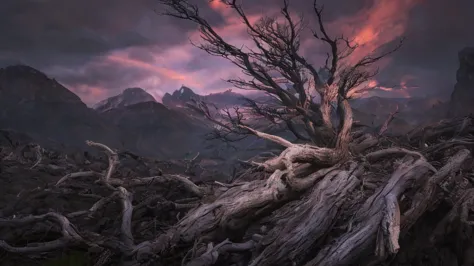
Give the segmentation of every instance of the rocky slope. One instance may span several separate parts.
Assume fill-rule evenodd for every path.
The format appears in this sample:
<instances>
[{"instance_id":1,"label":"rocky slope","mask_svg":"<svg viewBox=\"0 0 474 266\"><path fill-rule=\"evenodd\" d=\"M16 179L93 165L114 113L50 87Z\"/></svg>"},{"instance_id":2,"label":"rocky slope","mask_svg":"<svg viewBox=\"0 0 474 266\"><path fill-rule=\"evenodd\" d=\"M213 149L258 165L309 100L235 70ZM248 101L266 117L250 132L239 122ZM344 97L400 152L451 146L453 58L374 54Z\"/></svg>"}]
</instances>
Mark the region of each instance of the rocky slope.
<instances>
[{"instance_id":1,"label":"rocky slope","mask_svg":"<svg viewBox=\"0 0 474 266\"><path fill-rule=\"evenodd\" d=\"M140 88L128 88L118 95L108 98L94 105L92 108L100 112L103 112L114 108L118 108L144 102L156 102L155 98L144 90Z\"/></svg>"},{"instance_id":2,"label":"rocky slope","mask_svg":"<svg viewBox=\"0 0 474 266\"><path fill-rule=\"evenodd\" d=\"M135 152L148 156L158 156L168 158L179 157L183 157L188 153L196 153L204 149L203 141L204 135L209 128L181 113L170 109L158 102L150 101L119 108L114 108L102 113L102 117L119 127L124 147Z\"/></svg>"},{"instance_id":3,"label":"rocky slope","mask_svg":"<svg viewBox=\"0 0 474 266\"><path fill-rule=\"evenodd\" d=\"M190 87L182 86L181 88L173 92L172 94L168 93L165 94L162 100L163 104L169 107L176 107L185 106L187 103L192 102L193 99L197 100L197 99L212 103L220 107L228 106L241 105L245 104L245 101L241 98L245 97L241 94L234 92L230 89L223 92L213 93L206 95L200 95L195 93ZM246 96L252 98L252 96Z\"/></svg>"},{"instance_id":4,"label":"rocky slope","mask_svg":"<svg viewBox=\"0 0 474 266\"><path fill-rule=\"evenodd\" d=\"M183 85L180 89L174 91L172 94L168 93L165 94L162 99L163 104L170 107L184 106L187 102L191 102L193 98L194 99L201 99L201 96L197 94L191 89L190 88Z\"/></svg>"},{"instance_id":5,"label":"rocky slope","mask_svg":"<svg viewBox=\"0 0 474 266\"><path fill-rule=\"evenodd\" d=\"M451 97L450 109L449 116L459 116L466 115L474 113L474 47L470 47L462 50L458 53L459 63L459 67L456 74L456 78L457 82Z\"/></svg>"},{"instance_id":6,"label":"rocky slope","mask_svg":"<svg viewBox=\"0 0 474 266\"><path fill-rule=\"evenodd\" d=\"M217 93L212 93L205 96L205 99L210 102L214 102L218 104L218 105L229 106L238 105L242 105L246 103L242 98L244 97L243 95L232 91L231 89L228 90L223 92ZM253 98L255 97L249 96L246 97Z\"/></svg>"},{"instance_id":7,"label":"rocky slope","mask_svg":"<svg viewBox=\"0 0 474 266\"><path fill-rule=\"evenodd\" d=\"M90 171L99 172L106 171L108 164L107 157L103 154L94 155L75 152L66 153L56 150L42 149L41 158L39 162L33 145L10 145L9 141L3 143L1 131L0 132L0 217L5 218L27 213L36 214L43 214L53 209L60 212L67 211L74 208L89 209L97 199L93 194L102 192L95 189L88 190L88 186L94 186L97 176L84 176L74 179L81 188L79 193L67 193L60 195L44 195L37 200L32 199L44 189L58 189L55 185L62 177L73 172ZM184 174L186 169L186 161L164 161L137 156L126 152L118 152L119 162L116 176L132 179L137 177L156 176L174 174ZM0 248L0 265L86 265L94 265L87 262L88 257L82 252L70 254L68 248L54 255L45 254L34 259L28 258L25 254L15 255ZM134 198L138 199L143 195L149 198L151 190L156 199L157 195L165 199L179 198L186 194L177 182L173 181L158 185L148 184L142 192L134 193ZM1 241L8 241L12 237L20 241L10 227L2 225L0 231ZM177 215L164 206L164 212L149 215L159 215L158 222L165 222ZM103 225L113 223L115 218L107 218L99 222ZM17 136L9 135L13 142L21 142L23 138ZM115 209L113 204L107 207L104 211ZM96 259L104 254L94 253ZM49 241L48 236L40 241ZM139 211L135 208L134 215L136 216ZM67 191L67 189L58 188L62 191ZM56 231L53 224L52 232Z\"/></svg>"},{"instance_id":8,"label":"rocky slope","mask_svg":"<svg viewBox=\"0 0 474 266\"><path fill-rule=\"evenodd\" d=\"M195 153L204 149L203 136L207 129L205 124L156 102L154 98L143 90L138 88L131 88L118 95L105 100L95 106L97 110L89 108L81 101L79 97L57 82L34 68L26 66L12 66L0 70L0 127L4 140L8 142L8 134L26 134L30 140L38 143L43 147L49 147L64 150L90 150L88 146L84 144L84 140L91 140L103 143L119 149L126 149L142 155L164 158L181 158L188 153Z\"/></svg>"},{"instance_id":9,"label":"rocky slope","mask_svg":"<svg viewBox=\"0 0 474 266\"><path fill-rule=\"evenodd\" d=\"M59 147L74 147L85 148L84 140L91 139L120 148L121 143L116 127L104 120L93 110L89 108L81 101L79 97L53 79L49 79L46 75L35 69L27 66L18 65L0 69L0 129L14 130L28 135L43 145Z\"/></svg>"}]
</instances>

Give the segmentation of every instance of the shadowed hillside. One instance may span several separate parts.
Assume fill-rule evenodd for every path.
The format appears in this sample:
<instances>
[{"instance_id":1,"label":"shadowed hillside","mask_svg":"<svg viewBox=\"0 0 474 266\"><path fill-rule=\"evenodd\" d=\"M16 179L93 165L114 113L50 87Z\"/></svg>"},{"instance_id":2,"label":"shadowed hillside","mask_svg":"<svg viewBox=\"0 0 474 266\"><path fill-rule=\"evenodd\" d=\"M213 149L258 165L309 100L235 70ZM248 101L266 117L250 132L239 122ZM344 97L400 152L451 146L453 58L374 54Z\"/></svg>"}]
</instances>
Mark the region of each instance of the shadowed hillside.
<instances>
[{"instance_id":1,"label":"shadowed hillside","mask_svg":"<svg viewBox=\"0 0 474 266\"><path fill-rule=\"evenodd\" d=\"M150 156L158 156L162 158L182 158L188 153L197 153L205 148L203 141L205 133L209 131L209 128L179 112L174 111L169 109L160 103L149 101L135 104L124 107L111 109L101 114L103 118L117 126L120 130L121 137L126 148L143 155Z\"/></svg>"},{"instance_id":2,"label":"shadowed hillside","mask_svg":"<svg viewBox=\"0 0 474 266\"><path fill-rule=\"evenodd\" d=\"M0 128L15 130L29 135L43 145L55 147L74 148L85 148L84 139L94 139L118 147L122 147L117 128L100 117L98 113L86 106L79 97L53 79L49 78L38 70L27 66L19 65L0 69Z\"/></svg>"}]
</instances>

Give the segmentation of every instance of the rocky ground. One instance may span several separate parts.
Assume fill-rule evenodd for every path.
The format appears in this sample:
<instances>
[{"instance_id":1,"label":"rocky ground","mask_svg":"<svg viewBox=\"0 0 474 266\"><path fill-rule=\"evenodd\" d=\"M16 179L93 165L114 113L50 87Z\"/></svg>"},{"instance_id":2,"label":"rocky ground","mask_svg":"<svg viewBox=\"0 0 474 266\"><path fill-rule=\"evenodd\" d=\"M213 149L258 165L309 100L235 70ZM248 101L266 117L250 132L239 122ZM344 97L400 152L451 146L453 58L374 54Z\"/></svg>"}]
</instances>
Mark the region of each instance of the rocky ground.
<instances>
[{"instance_id":1,"label":"rocky ground","mask_svg":"<svg viewBox=\"0 0 474 266\"><path fill-rule=\"evenodd\" d=\"M108 160L106 155L100 156L83 153L74 153L66 154L44 149L14 134L14 142L3 140L0 147L0 210L0 217L19 217L27 215L41 215L49 212L72 213L78 210L87 210L103 197L107 197L110 192L97 184L97 177L108 169ZM134 201L141 206L135 205L134 218L142 217L139 227L144 240L152 237L177 221L199 198L182 188L182 184L169 177L179 174L185 174L198 184L203 183L194 172L194 164L189 160L162 161L141 157L128 152L119 152L117 155L120 162L114 172L114 176L120 176L124 181L141 177L157 177L159 185L149 182L140 184L134 192ZM59 252L30 256L19 256L4 250L0 251L0 265L87 265L101 254L87 249L77 250L64 249ZM120 205L110 204L90 215L70 215L71 222L78 223L92 231L114 235L114 227L121 224L116 215L120 213ZM30 239L40 237L42 242L52 240L58 236L53 223L48 222L44 225L27 225L24 232L11 231L0 221L0 230L1 240L15 246L25 245ZM65 177L70 178L63 184L57 185L59 180ZM43 236L37 235L36 230L45 230Z\"/></svg>"},{"instance_id":2,"label":"rocky ground","mask_svg":"<svg viewBox=\"0 0 474 266\"><path fill-rule=\"evenodd\" d=\"M406 136L394 138L367 136L354 136L354 146L368 148L345 161L331 165L300 163L287 165L290 169L268 171L273 164L296 149L301 151L305 147L292 144L278 157L258 163L236 172L232 183L204 181L195 178L196 162L192 158L186 161L163 162L113 150L99 143L87 142L105 155L75 154L60 154L27 142L4 141L0 150L0 237L0 261L2 265L277 265L473 265L472 216L474 197L472 150L474 128L470 117L441 122L412 131Z\"/></svg>"}]
</instances>

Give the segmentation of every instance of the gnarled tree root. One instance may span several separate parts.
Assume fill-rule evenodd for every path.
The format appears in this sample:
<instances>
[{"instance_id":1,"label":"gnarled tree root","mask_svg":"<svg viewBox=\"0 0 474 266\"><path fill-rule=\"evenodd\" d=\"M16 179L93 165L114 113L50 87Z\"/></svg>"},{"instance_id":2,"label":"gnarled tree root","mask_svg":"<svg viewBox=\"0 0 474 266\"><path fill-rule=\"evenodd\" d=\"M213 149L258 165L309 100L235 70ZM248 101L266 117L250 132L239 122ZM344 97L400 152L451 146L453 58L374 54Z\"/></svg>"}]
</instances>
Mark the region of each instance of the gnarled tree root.
<instances>
[{"instance_id":1,"label":"gnarled tree root","mask_svg":"<svg viewBox=\"0 0 474 266\"><path fill-rule=\"evenodd\" d=\"M398 199L412 184L426 175L431 170L424 158L414 159L408 158L401 164L391 176L387 184L381 188L364 203L360 210L355 213L352 227L349 231L338 238L331 244L321 250L314 259L305 264L306 266L317 265L325 266L348 265L358 260L362 255L371 253L371 248L376 242L376 252L378 256L384 256L389 253L396 253L399 247L398 245L400 212L398 204Z\"/></svg>"},{"instance_id":2,"label":"gnarled tree root","mask_svg":"<svg viewBox=\"0 0 474 266\"><path fill-rule=\"evenodd\" d=\"M302 191L309 188L318 180L335 168L327 168L319 171L300 180L296 178L291 178L286 171L277 170L266 180L258 180L246 183L230 188L211 203L204 204L192 210L169 231L167 233L148 243L144 243L142 252L149 253L161 253L177 242L192 243L197 239L202 237L219 240L222 236L233 236L238 238L252 222L267 215L271 212L290 200L296 198L299 194L294 192Z\"/></svg>"},{"instance_id":3,"label":"gnarled tree root","mask_svg":"<svg viewBox=\"0 0 474 266\"><path fill-rule=\"evenodd\" d=\"M109 158L109 168L103 175L93 172L82 172L65 176L57 184L57 188L73 177L99 176L98 182L112 190L111 195L99 199L90 209L63 215L54 212L43 215L0 219L0 226L17 226L46 219L57 221L60 226L63 237L51 242L31 244L25 247L15 247L2 240L0 247L10 252L23 253L44 252L67 246L83 245L110 251L135 264L161 256L165 256L179 248L187 248L197 242L208 245L208 249L193 255L187 265L214 265L233 252L247 252L247 263L252 250L252 265L349 265L357 263L365 264L386 258L397 253L400 249L399 238L404 236L423 214L435 207L440 200L438 196L446 184L453 185L462 166L470 157L469 149L459 149L438 171L428 162L422 153L395 147L379 150L357 158L340 157L335 150L281 142L288 147L279 157L264 163L265 170L273 172L268 179L236 183L229 185L221 184L220 190L225 191L213 199L208 194L211 190L196 185L184 176L166 175L143 178L122 179L112 176L118 160L115 152L103 144L88 142L89 145L104 149ZM137 214L132 203L132 188L158 182L178 181L193 195L202 200L201 205L183 204L183 208L195 207L173 226L156 238L146 241L134 239L132 221ZM120 236L108 241L101 235L85 231L79 232L67 220L84 215L92 216L114 199L119 199L122 206ZM354 194L368 165L394 155L405 156L391 175L381 175L374 193L353 201ZM458 188L460 195L447 195L453 202L453 211L439 224L440 232L457 218L464 224L473 224L466 213L472 208L472 190ZM270 220L273 227L268 231L262 229L264 236L250 240L249 228L260 223L262 218ZM336 225L347 222L340 217L351 218L343 232L333 230ZM135 208L140 208L149 201L156 202L156 195L144 198ZM315 166L319 166L318 171L313 170ZM348 205L356 208L346 209ZM333 240L328 241L329 234ZM210 242L219 243L215 246Z\"/></svg>"},{"instance_id":4,"label":"gnarled tree root","mask_svg":"<svg viewBox=\"0 0 474 266\"><path fill-rule=\"evenodd\" d=\"M357 177L362 173L363 167L354 162L350 162L347 170L334 170L330 172L319 181L308 196L304 198L298 208L292 212L289 220L283 224L274 228L263 240L261 244L265 247L258 257L253 261L251 265L292 265L294 262L298 265L308 253L315 243L319 242L321 238L325 236L330 228L334 225L340 210L339 209L347 197L348 193L353 190L360 181Z\"/></svg>"},{"instance_id":5,"label":"gnarled tree root","mask_svg":"<svg viewBox=\"0 0 474 266\"><path fill-rule=\"evenodd\" d=\"M406 232L410 227L412 220L422 215L428 209L424 208L417 208L421 203L414 201L410 210L402 214L399 205L399 200L403 193L414 186L418 187L428 172L432 169L422 157L416 160L410 159L401 164L391 177L387 184L367 200L359 211L355 213L354 224L352 230L341 236L332 244L321 250L315 258L307 263L306 266L315 265L347 265L355 262L361 259L363 255L375 254L379 259L385 259L388 255L397 253L400 247L398 241L401 231ZM437 180L427 182L425 187L431 187L430 183L438 181L440 177L452 171L456 171L469 154L467 150L461 150L458 154L449 160L444 167L435 173L429 180ZM422 205L429 204L431 197L425 197ZM416 208L417 212L410 211ZM374 259L365 259L366 262Z\"/></svg>"}]
</instances>

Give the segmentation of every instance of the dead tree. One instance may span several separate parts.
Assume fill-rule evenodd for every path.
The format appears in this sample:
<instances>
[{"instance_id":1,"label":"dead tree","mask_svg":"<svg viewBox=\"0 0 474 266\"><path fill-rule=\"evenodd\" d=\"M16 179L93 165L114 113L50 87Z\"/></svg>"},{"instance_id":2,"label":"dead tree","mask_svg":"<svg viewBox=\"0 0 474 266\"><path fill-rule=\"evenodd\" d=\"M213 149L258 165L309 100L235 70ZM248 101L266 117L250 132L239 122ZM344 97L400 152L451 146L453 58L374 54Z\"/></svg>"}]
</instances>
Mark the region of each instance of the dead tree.
<instances>
[{"instance_id":1,"label":"dead tree","mask_svg":"<svg viewBox=\"0 0 474 266\"><path fill-rule=\"evenodd\" d=\"M78 214L63 215L51 213L42 216L8 217L0 219L0 226L18 226L47 219L56 220L62 229L63 237L53 242L17 247L6 241L0 242L0 248L16 253L41 252L75 244L107 250L121 255L122 260L136 264L159 260L181 251L179 265L292 265L372 265L379 262L390 263L388 259L408 251L400 242L416 233L412 229L423 221L424 215L439 208L440 202L452 208L447 211L440 210L443 218L437 226L436 239L450 231L449 225L455 222L460 223L466 228L472 224L469 213L472 209L472 186L463 170L471 159L472 143L470 135L474 130L470 123L457 120L432 126L430 133L420 130L410 133L410 143L431 141L442 134L454 136L451 140L435 149L412 150L394 145L381 146L378 140L364 135L352 140L352 110L348 100L366 90L363 84L377 73L370 66L394 50L378 55L369 55L348 66L341 62L358 47L343 37L331 38L322 23L322 9L315 4L314 10L320 25L314 37L329 45L331 52L326 65L330 77L323 80L311 64L298 54L302 22L293 20L285 0L282 10L283 24L272 18L265 18L255 25L249 22L242 8L234 1L223 1L242 18L256 47L245 51L224 41L200 14L197 8L182 0L161 0L170 10L170 15L198 23L205 44L198 46L209 53L227 58L254 79L250 80L230 80L237 87L264 91L277 97L290 113L301 117L311 143L293 143L281 137L263 132L248 125L242 117L229 124L221 123L223 128L245 132L275 143L285 148L279 155L262 162L252 162L260 176L228 184L216 183L218 187L198 186L185 177L164 175L155 177L125 179L113 176L117 160L116 152L104 145L92 142L87 144L103 149L109 157L109 168L105 174L84 173L73 176L96 175L100 177L98 183L110 190L111 196L103 198L87 211L80 211L80 215L93 212L115 197L122 203L121 223L118 237L109 242L100 234L88 232L78 233L67 218ZM188 192L203 200L165 231L143 241L136 241L133 230L132 188L171 179L182 184ZM299 95L291 94L274 79L275 73L291 82ZM332 136L334 141L320 144L319 127L324 127ZM333 124L330 118L331 107L335 102L340 122ZM318 105L311 99L312 92L320 93L321 101ZM437 161L430 159L439 155L441 149L444 157ZM59 180L58 185L64 184L72 175ZM456 131L466 139L456 141ZM473 248L469 245L463 255Z\"/></svg>"},{"instance_id":2,"label":"dead tree","mask_svg":"<svg viewBox=\"0 0 474 266\"><path fill-rule=\"evenodd\" d=\"M231 79L227 81L239 89L260 91L272 96L294 116L299 116L304 123L306 136L314 144L346 149L349 141L352 123L352 113L348 100L359 95L369 89L364 85L377 74L374 64L400 47L401 43L391 50L367 55L352 64L347 60L359 46L344 36L332 37L324 25L322 14L323 9L315 1L313 7L318 23L313 35L315 39L327 45L330 51L323 69L327 73L327 77L323 77L316 67L301 55L300 48L300 37L305 27L305 22L301 19L296 19L290 14L288 1L283 1L281 12L283 22L279 21L277 17L264 17L254 24L250 22L241 5L235 0L220 1L234 11L236 15L240 17L247 28L249 37L253 42L254 47L238 47L224 40L205 19L200 16L198 8L185 1L163 0L161 3L168 7L167 15L194 22L198 25L203 43L194 45L210 54L225 58L241 69L250 78L246 79ZM331 119L332 105L336 105L339 122L334 124ZM283 83L292 85L292 91L288 90ZM314 99L317 94L320 99L319 105Z\"/></svg>"}]
</instances>

